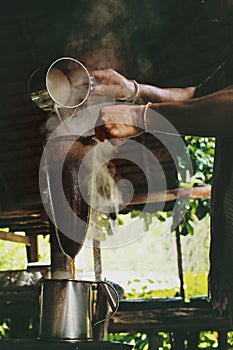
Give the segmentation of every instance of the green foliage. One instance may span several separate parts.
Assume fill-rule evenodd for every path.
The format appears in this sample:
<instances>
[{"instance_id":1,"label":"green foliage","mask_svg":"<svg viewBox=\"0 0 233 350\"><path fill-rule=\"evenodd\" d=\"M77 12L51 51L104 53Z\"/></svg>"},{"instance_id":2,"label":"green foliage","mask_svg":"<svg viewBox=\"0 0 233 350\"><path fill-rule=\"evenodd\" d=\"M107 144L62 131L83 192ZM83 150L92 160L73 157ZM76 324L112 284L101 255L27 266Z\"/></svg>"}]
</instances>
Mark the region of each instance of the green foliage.
<instances>
[{"instance_id":1,"label":"green foliage","mask_svg":"<svg viewBox=\"0 0 233 350\"><path fill-rule=\"evenodd\" d=\"M231 332L228 332L228 342L230 346L233 346L233 331L229 331ZM233 348L228 348L231 349Z\"/></svg>"},{"instance_id":2,"label":"green foliage","mask_svg":"<svg viewBox=\"0 0 233 350\"><path fill-rule=\"evenodd\" d=\"M194 235L194 226L193 226L195 221L201 220L206 217L206 215L210 213L210 200L208 199L203 198L201 199L192 199L187 203L181 203L179 211L183 218L180 224L180 233L185 236L188 234ZM175 227L176 222L172 225Z\"/></svg>"},{"instance_id":3,"label":"green foliage","mask_svg":"<svg viewBox=\"0 0 233 350\"><path fill-rule=\"evenodd\" d=\"M106 232L107 235L112 236L113 234L112 229L110 223L110 216L106 214L102 213L99 213L98 215L97 226L101 227L104 232ZM123 216L117 215L119 216L114 217L115 222L116 220L117 225L121 226L124 225L124 221L122 217Z\"/></svg>"},{"instance_id":4,"label":"green foliage","mask_svg":"<svg viewBox=\"0 0 233 350\"><path fill-rule=\"evenodd\" d=\"M10 318L5 318L1 320L0 321L0 339L4 339L11 338L11 331L13 326ZM32 338L34 337L37 332L37 330L35 330L35 323L32 318L27 321L29 321L27 326L28 326L27 332L29 337Z\"/></svg>"},{"instance_id":5,"label":"green foliage","mask_svg":"<svg viewBox=\"0 0 233 350\"><path fill-rule=\"evenodd\" d=\"M1 253L0 264L0 271L7 270L16 270L25 269L27 265L27 260L26 249L24 244L1 240L0 241L0 249ZM48 235L44 237L41 235L39 235L38 238L39 260L47 263L51 262L50 261L49 236ZM9 229L5 229L6 233Z\"/></svg>"},{"instance_id":6,"label":"green foliage","mask_svg":"<svg viewBox=\"0 0 233 350\"><path fill-rule=\"evenodd\" d=\"M140 298L138 299L155 298L166 298L173 297L179 293L179 289L176 287L168 289L169 288L160 288L162 289L155 288L155 284L158 285L160 281L156 281L147 278L148 285L142 285L140 292L138 288L133 288L127 293L125 295L127 299L135 299ZM189 272L184 275L185 291L185 297L189 298L194 296L207 295L207 284L208 278L206 273L202 271L199 271L195 273ZM128 282L129 287L133 283L138 283L138 286L141 282L141 279L134 279ZM148 286L151 285L151 287Z\"/></svg>"},{"instance_id":7,"label":"green foliage","mask_svg":"<svg viewBox=\"0 0 233 350\"><path fill-rule=\"evenodd\" d=\"M50 236L48 235L42 236L44 235L38 235L38 247L39 261L45 263L49 264L51 260L50 241Z\"/></svg>"},{"instance_id":8,"label":"green foliage","mask_svg":"<svg viewBox=\"0 0 233 350\"><path fill-rule=\"evenodd\" d=\"M199 346L200 348L209 349L217 348L218 346L218 332L214 331L202 331L204 332L200 332L200 339Z\"/></svg>"},{"instance_id":9,"label":"green foliage","mask_svg":"<svg viewBox=\"0 0 233 350\"><path fill-rule=\"evenodd\" d=\"M138 333L134 334L122 333L118 333L116 334L109 334L108 336L108 340L111 341L115 341L122 342L133 345L135 350L148 350L148 337L146 334Z\"/></svg>"},{"instance_id":10,"label":"green foliage","mask_svg":"<svg viewBox=\"0 0 233 350\"><path fill-rule=\"evenodd\" d=\"M133 345L135 350L148 350L149 344L149 339L147 334L141 333L132 334L124 333L118 333L114 334L109 334L107 339L111 341L115 341L124 342ZM186 274L184 278L187 285L187 289L189 289L189 293L186 296L189 297L196 295L206 295L207 287L207 275L201 272L199 272L194 275L191 273ZM157 298L165 298L168 296L166 290L149 290L147 286L142 286L141 292L136 292L136 289L132 289L131 292L125 296L130 299L141 298L145 299L146 298L156 297ZM213 349L218 347L218 335L217 331L204 331L200 332L198 348ZM167 332L160 332L157 334L159 343L158 347L162 349L171 349L171 338L172 334ZM228 332L228 341L229 345L233 345L233 332ZM135 279L131 281L128 281L128 286L132 283L141 283L140 279ZM152 285L156 282L148 278L148 282ZM174 296L177 290L173 289L173 294L169 296Z\"/></svg>"},{"instance_id":11,"label":"green foliage","mask_svg":"<svg viewBox=\"0 0 233 350\"><path fill-rule=\"evenodd\" d=\"M134 346L134 350L148 350L149 348L149 338L147 334L141 333L139 332L135 334L124 333L108 334L108 340L110 341L114 341L123 342ZM158 344L160 349L171 349L170 340L170 333L160 332L158 334Z\"/></svg>"},{"instance_id":12,"label":"green foliage","mask_svg":"<svg viewBox=\"0 0 233 350\"><path fill-rule=\"evenodd\" d=\"M208 286L207 285L208 277L207 279L207 274L201 271L198 272L194 274L193 272L188 272L184 277L185 286L186 286L185 291L185 295L188 299L189 298L194 296L207 295Z\"/></svg>"},{"instance_id":13,"label":"green foliage","mask_svg":"<svg viewBox=\"0 0 233 350\"><path fill-rule=\"evenodd\" d=\"M1 253L0 266L0 270L9 270L24 269L27 261L25 245L23 244L19 244L12 242L0 240L0 249Z\"/></svg>"},{"instance_id":14,"label":"green foliage","mask_svg":"<svg viewBox=\"0 0 233 350\"><path fill-rule=\"evenodd\" d=\"M203 186L211 183L214 162L215 142L213 138L186 136L185 139L187 147L187 150L192 162L193 169L192 186ZM202 220L210 211L210 199L193 199L186 203L181 203L180 208L181 216L185 210L185 214L180 225L180 233L184 236L188 234L194 234L193 224L194 220ZM186 182L186 177L187 177L185 164L183 164L181 159L180 163L181 175L181 181Z\"/></svg>"},{"instance_id":15,"label":"green foliage","mask_svg":"<svg viewBox=\"0 0 233 350\"><path fill-rule=\"evenodd\" d=\"M1 324L0 325L0 339L3 338L9 338L10 324L10 319L3 319Z\"/></svg>"},{"instance_id":16,"label":"green foliage","mask_svg":"<svg viewBox=\"0 0 233 350\"><path fill-rule=\"evenodd\" d=\"M184 159L179 158L179 178L181 187L187 187L189 181L191 181L190 186L204 186L211 183L214 159L215 142L213 138L186 136L185 140L187 147L187 152L191 159L193 168L193 175L191 179L189 179L190 174L187 174L187 164L185 164ZM194 235L194 229L193 224L195 220L202 220L206 215L210 213L210 200L203 198L201 199L193 199L186 201L183 200L178 202L179 208L179 217L183 217L180 226L180 233L185 236L189 234ZM152 222L155 216L159 221L163 222L171 216L170 212L163 213L159 212L155 213L146 213L135 210L131 212L131 218L139 217L144 219L144 230L148 231ZM175 216L171 231L178 225Z\"/></svg>"},{"instance_id":17,"label":"green foliage","mask_svg":"<svg viewBox=\"0 0 233 350\"><path fill-rule=\"evenodd\" d=\"M185 139L190 158L191 158L193 169L194 178L193 179L193 185L202 185L211 183L213 167L214 159L215 146L215 142L214 138L200 137L187 136Z\"/></svg>"},{"instance_id":18,"label":"green foliage","mask_svg":"<svg viewBox=\"0 0 233 350\"><path fill-rule=\"evenodd\" d=\"M152 289L147 286L148 285L145 285L141 286L141 291L138 292L136 288L131 288L131 292L125 293L125 295L127 299L137 299L156 298L165 298L174 297L174 295L179 291L175 288L174 288L166 289L167 288L159 289ZM141 283L141 279L136 279L127 282L128 286L129 285L133 282L138 284ZM155 285L155 281L152 280L148 278L146 280L152 287L154 283ZM160 282L158 281L157 281L158 284Z\"/></svg>"},{"instance_id":19,"label":"green foliage","mask_svg":"<svg viewBox=\"0 0 233 350\"><path fill-rule=\"evenodd\" d=\"M131 215L131 219L136 218L142 218L143 220L144 231L148 231L152 222L153 222L153 218L157 218L160 222L165 222L167 218L168 216L169 218L169 214L166 215L166 214L160 212L152 213L142 212L138 210L132 210L130 214Z\"/></svg>"}]
</instances>

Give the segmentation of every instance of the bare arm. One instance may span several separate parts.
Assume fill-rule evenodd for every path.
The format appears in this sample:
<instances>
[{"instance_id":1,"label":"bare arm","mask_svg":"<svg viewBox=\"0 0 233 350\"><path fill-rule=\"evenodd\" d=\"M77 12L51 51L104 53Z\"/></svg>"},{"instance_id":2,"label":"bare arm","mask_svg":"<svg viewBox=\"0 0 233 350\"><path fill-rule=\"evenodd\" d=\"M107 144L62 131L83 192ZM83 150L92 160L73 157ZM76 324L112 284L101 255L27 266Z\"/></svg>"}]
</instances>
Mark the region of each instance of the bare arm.
<instances>
[{"instance_id":1,"label":"bare arm","mask_svg":"<svg viewBox=\"0 0 233 350\"><path fill-rule=\"evenodd\" d=\"M207 136L214 136L233 137L233 86L230 87L215 93L199 98L184 101L159 103L151 104L146 116L146 122L150 130L166 131L167 130L162 130L164 126L152 111L156 111L167 119L177 129L180 134L188 135Z\"/></svg>"},{"instance_id":2,"label":"bare arm","mask_svg":"<svg viewBox=\"0 0 233 350\"><path fill-rule=\"evenodd\" d=\"M149 130L164 132L170 132L164 120L170 122L178 132L183 135L212 136L233 137L233 86L218 92L199 98L169 102L154 103L150 105L145 116L146 124ZM144 128L144 117L145 105L135 105L121 104L123 105L107 106L102 109L97 122L96 131L96 137L102 141L105 139L130 137L137 136Z\"/></svg>"},{"instance_id":3,"label":"bare arm","mask_svg":"<svg viewBox=\"0 0 233 350\"><path fill-rule=\"evenodd\" d=\"M149 102L147 101L156 102L168 102L183 101L187 100L192 99L195 93L196 88L194 87L178 88L161 88L156 86L152 86L143 84L139 84L139 92L137 102L141 103L142 104Z\"/></svg>"},{"instance_id":4,"label":"bare arm","mask_svg":"<svg viewBox=\"0 0 233 350\"><path fill-rule=\"evenodd\" d=\"M164 125L153 110L157 112L167 120L177 129L180 134L187 135L212 136L233 136L233 86L217 92L198 98L194 98L196 87L178 88L162 88L139 83L139 90L135 89L135 83L111 69L107 69L93 72L93 76L100 82L92 91L98 95L108 94L118 99L125 99L132 96L137 92L137 102L142 105L131 106L127 105L107 107L102 110L99 117L98 123L103 125L97 126L96 131L97 137L102 140L106 138L117 137L128 137L137 135L143 127L143 120L142 116L145 108L145 104L149 101L153 103L147 110L146 121L149 130L154 130L166 132Z\"/></svg>"},{"instance_id":5,"label":"bare arm","mask_svg":"<svg viewBox=\"0 0 233 350\"><path fill-rule=\"evenodd\" d=\"M95 71L92 74L98 83L93 90L93 94L100 95L110 95L116 99L126 99L135 95L137 91L135 84L132 80L129 80L117 72L112 69L103 70ZM148 101L155 102L182 101L193 98L195 91L196 87L178 88L160 88L160 87L143 84L138 84L138 91L136 101L137 103L144 104L148 102Z\"/></svg>"}]
</instances>

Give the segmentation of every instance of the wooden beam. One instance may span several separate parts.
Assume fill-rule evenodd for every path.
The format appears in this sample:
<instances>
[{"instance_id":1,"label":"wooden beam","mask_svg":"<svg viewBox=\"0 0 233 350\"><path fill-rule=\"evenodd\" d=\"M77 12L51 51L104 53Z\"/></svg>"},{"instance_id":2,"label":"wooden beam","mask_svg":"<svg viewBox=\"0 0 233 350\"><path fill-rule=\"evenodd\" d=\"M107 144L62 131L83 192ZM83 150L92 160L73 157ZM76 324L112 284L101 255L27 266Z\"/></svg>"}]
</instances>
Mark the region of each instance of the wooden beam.
<instances>
[{"instance_id":1,"label":"wooden beam","mask_svg":"<svg viewBox=\"0 0 233 350\"><path fill-rule=\"evenodd\" d=\"M0 213L0 218L5 219L11 219L15 218L17 219L22 218L35 217L35 218L40 217L41 214L39 210L33 210L35 211L29 210L12 210L10 211L4 211Z\"/></svg>"},{"instance_id":2,"label":"wooden beam","mask_svg":"<svg viewBox=\"0 0 233 350\"><path fill-rule=\"evenodd\" d=\"M28 245L26 246L30 246L31 245L30 241L30 237L24 236L19 235L12 232L6 232L2 230L0 230L0 239L2 240L11 241L17 243L22 243Z\"/></svg>"},{"instance_id":3,"label":"wooden beam","mask_svg":"<svg viewBox=\"0 0 233 350\"><path fill-rule=\"evenodd\" d=\"M146 333L151 331L155 332L188 331L194 332L196 330L200 331L205 329L212 330L227 330L231 329L228 317L226 312L224 312L220 315L219 311L213 308L206 298L198 297L200 298L191 298L190 302L186 302L178 298L166 298L158 299L154 298L145 300L140 299L128 300L121 300L118 310L110 320L109 327L109 332L117 333L124 332L132 333L137 332Z\"/></svg>"},{"instance_id":4,"label":"wooden beam","mask_svg":"<svg viewBox=\"0 0 233 350\"><path fill-rule=\"evenodd\" d=\"M39 258L38 253L38 238L36 234L34 234L28 235L27 233L27 238L29 238L30 246L29 244L26 248L27 252L27 256L28 262L34 262L38 261Z\"/></svg>"},{"instance_id":5,"label":"wooden beam","mask_svg":"<svg viewBox=\"0 0 233 350\"><path fill-rule=\"evenodd\" d=\"M141 194L139 194L135 195L129 205L135 205L149 203L157 203L167 201L165 202L173 201L179 199L198 199L205 198L209 199L211 195L211 186L204 186L202 187L185 188L175 189L169 190L155 193Z\"/></svg>"}]
</instances>

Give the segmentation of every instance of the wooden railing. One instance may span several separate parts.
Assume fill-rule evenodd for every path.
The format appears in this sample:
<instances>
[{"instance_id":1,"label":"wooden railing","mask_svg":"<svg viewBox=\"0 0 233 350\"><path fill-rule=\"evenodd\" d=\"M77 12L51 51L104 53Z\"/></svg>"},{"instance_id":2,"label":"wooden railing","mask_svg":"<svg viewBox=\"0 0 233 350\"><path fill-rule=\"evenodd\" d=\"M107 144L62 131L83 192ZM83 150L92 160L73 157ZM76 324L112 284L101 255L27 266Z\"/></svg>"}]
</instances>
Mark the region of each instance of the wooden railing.
<instances>
[{"instance_id":1,"label":"wooden railing","mask_svg":"<svg viewBox=\"0 0 233 350\"><path fill-rule=\"evenodd\" d=\"M171 337L171 348L179 350L186 349L197 349L200 331L218 331L218 349L227 349L227 332L231 329L226 312L222 316L218 310L214 310L206 297L197 297L185 302L182 298L155 299L127 300L121 301L118 311L110 322L108 330L111 333L125 333L135 334L139 332L147 334L149 338L149 350L157 350L159 341L158 332L165 332L170 333Z\"/></svg>"},{"instance_id":2,"label":"wooden railing","mask_svg":"<svg viewBox=\"0 0 233 350\"><path fill-rule=\"evenodd\" d=\"M149 350L158 350L158 332L167 332L171 334L172 343L170 348L179 350L186 349L197 349L197 345L200 331L218 331L218 349L227 349L227 332L232 329L228 320L227 313L220 314L218 310L214 310L206 297L199 297L186 301L179 297L174 298L156 299L121 300L118 310L108 324L108 333L125 333L134 334L139 332L149 335ZM10 338L16 338L37 337L39 314L39 299L40 287L19 287L10 290L4 289L0 289L0 321L6 318L11 318ZM28 326L31 321L34 326L30 331Z\"/></svg>"}]
</instances>

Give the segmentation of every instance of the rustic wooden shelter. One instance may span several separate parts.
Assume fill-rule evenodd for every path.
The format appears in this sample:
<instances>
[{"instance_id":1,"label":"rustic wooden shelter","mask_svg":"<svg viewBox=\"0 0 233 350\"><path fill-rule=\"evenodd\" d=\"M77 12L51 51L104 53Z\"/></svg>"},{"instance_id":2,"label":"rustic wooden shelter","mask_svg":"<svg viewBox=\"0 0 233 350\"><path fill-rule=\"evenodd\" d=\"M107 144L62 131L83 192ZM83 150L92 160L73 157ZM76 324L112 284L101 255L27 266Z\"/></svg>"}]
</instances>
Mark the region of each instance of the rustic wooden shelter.
<instances>
[{"instance_id":1,"label":"rustic wooden shelter","mask_svg":"<svg viewBox=\"0 0 233 350\"><path fill-rule=\"evenodd\" d=\"M70 0L65 5L59 1L42 2L35 4L26 1L22 4L14 1L14 11L9 4L5 4L5 9L1 15L1 46L2 50L1 61L1 119L0 188L1 198L0 227L9 227L11 232L25 231L28 237L24 243L35 247L36 234L49 234L49 225L41 201L38 182L38 170L45 136L42 131L48 115L33 104L28 93L28 83L31 73L41 65L50 63L59 57L68 56L77 58L84 62L89 70L112 67L130 78L135 78L140 82L155 83L161 86L185 86L199 83L219 64L231 40L231 24L211 23L202 10L200 4L193 0L185 1L149 1L143 4L139 1L107 1L74 1ZM155 153L161 164L165 174L169 190L177 187L176 171L173 160L160 143L153 140L151 135L143 135L141 142L146 145ZM147 196L146 180L141 171L132 164L121 160L116 165L116 173L131 180L135 188L135 204L140 207ZM29 260L36 261L36 249L30 249ZM145 168L150 174L150 166L145 158Z\"/></svg>"},{"instance_id":2,"label":"rustic wooden shelter","mask_svg":"<svg viewBox=\"0 0 233 350\"><path fill-rule=\"evenodd\" d=\"M210 22L197 0L149 0L145 2L132 0L127 1L121 0L90 0L45 1L35 2L14 0L5 4L0 16L0 41L1 45L0 68L1 84L0 107L0 229L8 226L10 233L0 231L0 238L26 243L29 262L38 261L37 235L41 234L46 235L51 233L48 219L40 198L38 172L45 136L43 130L49 114L41 110L31 101L28 91L28 83L31 73L43 64L47 65L59 57L66 56L77 58L85 64L90 72L94 69L113 68L130 78L145 83L154 83L162 87L171 86L187 86L198 84L221 62L232 38L232 24ZM132 181L135 191L135 197L128 206L128 210L141 209L147 199L147 185L143 172L130 162L120 159L113 162L114 173ZM167 202L168 207L176 197L177 181L177 170L173 160L161 143L150 135L142 135L140 142L151 149L159 160L166 177L168 193ZM158 199L155 194L151 198L151 211L155 210ZM147 159L143 160L147 173L152 174ZM25 231L26 237L14 236L15 231ZM157 178L162 170L158 169ZM206 197L210 194L200 194Z\"/></svg>"}]
</instances>

